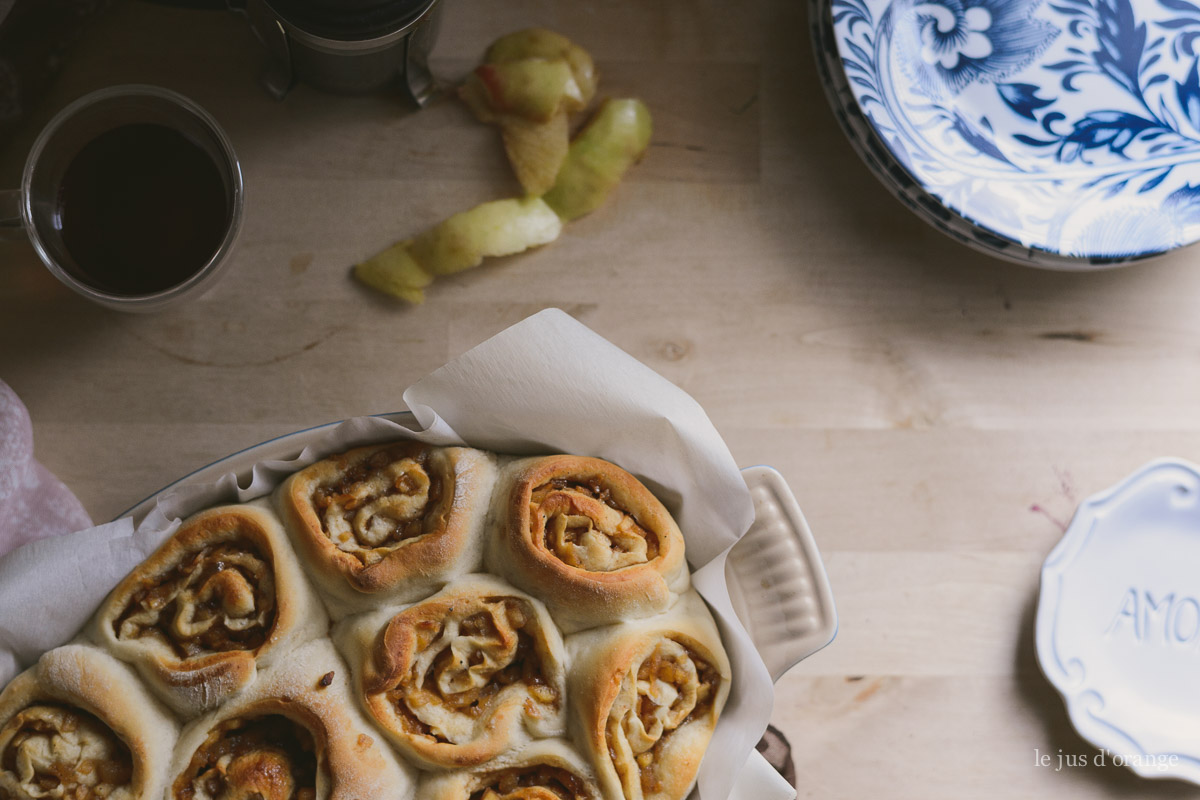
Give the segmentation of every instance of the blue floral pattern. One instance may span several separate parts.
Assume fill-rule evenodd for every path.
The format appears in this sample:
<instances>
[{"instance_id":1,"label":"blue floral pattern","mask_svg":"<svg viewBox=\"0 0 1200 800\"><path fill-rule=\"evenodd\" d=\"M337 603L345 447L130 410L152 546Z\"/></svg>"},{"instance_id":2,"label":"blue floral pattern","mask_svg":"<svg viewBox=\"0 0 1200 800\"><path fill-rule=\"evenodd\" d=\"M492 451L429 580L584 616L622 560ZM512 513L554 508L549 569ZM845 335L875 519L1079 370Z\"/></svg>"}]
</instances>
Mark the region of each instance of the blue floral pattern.
<instances>
[{"instance_id":1,"label":"blue floral pattern","mask_svg":"<svg viewBox=\"0 0 1200 800\"><path fill-rule=\"evenodd\" d=\"M977 246L1049 265L1081 258L1097 263L1115 263L1153 255L1200 238L1200 0L813 0L815 36L834 104L851 113L842 121L861 151L876 150L867 161L928 219L935 203L953 212L937 226L972 238Z\"/></svg>"},{"instance_id":2,"label":"blue floral pattern","mask_svg":"<svg viewBox=\"0 0 1200 800\"><path fill-rule=\"evenodd\" d=\"M1050 23L1032 18L1031 14L1042 0L899 0L890 7L894 51L905 76L927 96L935 100L954 96L973 81L997 82L1026 67L1054 40L1059 32Z\"/></svg>"}]
</instances>

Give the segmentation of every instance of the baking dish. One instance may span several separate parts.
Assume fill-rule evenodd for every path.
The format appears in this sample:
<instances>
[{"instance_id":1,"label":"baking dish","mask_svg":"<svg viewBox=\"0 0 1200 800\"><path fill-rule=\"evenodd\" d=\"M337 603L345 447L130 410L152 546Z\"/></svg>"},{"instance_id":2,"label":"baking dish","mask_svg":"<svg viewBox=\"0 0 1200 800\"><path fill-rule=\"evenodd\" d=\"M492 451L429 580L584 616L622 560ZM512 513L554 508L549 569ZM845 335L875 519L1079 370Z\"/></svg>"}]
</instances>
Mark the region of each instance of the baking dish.
<instances>
[{"instance_id":1,"label":"baking dish","mask_svg":"<svg viewBox=\"0 0 1200 800\"><path fill-rule=\"evenodd\" d=\"M757 651L766 669L744 665L746 681L757 671L763 681L777 680L794 664L828 644L837 632L836 613L827 577L811 533L791 491L778 471L759 465L739 471L749 490L754 519L745 535L723 553L693 574L698 582L702 573L710 589L710 605L724 605L729 616L735 614L747 633L723 632L723 636L741 637L743 654ZM397 427L419 433L421 426L411 412L400 412L325 424L274 438L220 459L164 487L121 515L138 527L165 530L169 520L192 514L220 500L216 495L234 495L242 502L265 494L294 469L296 461L307 462L341 450L353 434L358 444L396 436ZM717 794L731 792L728 797L786 797L779 776L764 776L762 769L773 772L757 754L752 753L746 771L727 773ZM738 721L764 725L770 710L769 692L764 696L752 690L745 703L760 710L751 717L725 714L726 738L750 749L758 731L738 727Z\"/></svg>"}]
</instances>

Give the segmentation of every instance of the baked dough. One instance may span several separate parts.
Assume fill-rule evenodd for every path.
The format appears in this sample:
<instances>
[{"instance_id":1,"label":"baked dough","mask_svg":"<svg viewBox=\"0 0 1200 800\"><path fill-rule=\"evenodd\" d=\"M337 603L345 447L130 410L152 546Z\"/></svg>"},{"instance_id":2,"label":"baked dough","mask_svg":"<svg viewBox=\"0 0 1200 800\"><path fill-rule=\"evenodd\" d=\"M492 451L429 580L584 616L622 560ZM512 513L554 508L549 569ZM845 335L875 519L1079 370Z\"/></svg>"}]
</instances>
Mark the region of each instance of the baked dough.
<instances>
[{"instance_id":1,"label":"baked dough","mask_svg":"<svg viewBox=\"0 0 1200 800\"><path fill-rule=\"evenodd\" d=\"M200 718L184 728L174 755L167 800L376 800L401 800L412 795L417 773L399 760L362 715L350 694L348 669L327 638L300 647L284 662L264 671L254 686L215 712Z\"/></svg>"},{"instance_id":2,"label":"baked dough","mask_svg":"<svg viewBox=\"0 0 1200 800\"><path fill-rule=\"evenodd\" d=\"M573 736L592 760L605 797L614 800L681 800L690 792L730 688L730 666L714 621L700 596L693 591L684 596L665 616L591 630L567 638L567 646L572 665L569 688Z\"/></svg>"},{"instance_id":3,"label":"baked dough","mask_svg":"<svg viewBox=\"0 0 1200 800\"><path fill-rule=\"evenodd\" d=\"M711 614L690 585L682 535L663 504L631 474L603 460L572 456L502 457L476 450L397 442L353 449L292 474L270 498L209 509L183 521L176 532L112 591L81 635L86 642L53 650L0 694L0 800L55 798L97 800L410 800L524 800L682 800L691 790L730 688L730 667Z\"/></svg>"},{"instance_id":4,"label":"baked dough","mask_svg":"<svg viewBox=\"0 0 1200 800\"><path fill-rule=\"evenodd\" d=\"M690 585L682 534L666 508L641 482L619 467L601 459L564 455L519 459L503 467L492 505L493 535L489 543L487 568L542 599L565 632L662 613Z\"/></svg>"},{"instance_id":5,"label":"baked dough","mask_svg":"<svg viewBox=\"0 0 1200 800\"><path fill-rule=\"evenodd\" d=\"M480 568L483 550L483 522L496 473L494 455L463 447L440 448L407 441L358 448L321 460L289 477L275 494L275 502L308 571L322 591L335 618L389 603L409 602L427 596L454 577Z\"/></svg>"},{"instance_id":6,"label":"baked dough","mask_svg":"<svg viewBox=\"0 0 1200 800\"><path fill-rule=\"evenodd\" d=\"M35 666L14 678L0 695L0 799L69 798L80 800L158 800L162 795L172 748L178 732L174 720L144 688L130 668L93 646L67 645L45 653Z\"/></svg>"},{"instance_id":7,"label":"baked dough","mask_svg":"<svg viewBox=\"0 0 1200 800\"><path fill-rule=\"evenodd\" d=\"M478 768L438 774L426 774L422 779L415 800L601 800L601 794L590 766L567 741L560 739L541 739L533 742L517 751L507 753Z\"/></svg>"},{"instance_id":8,"label":"baked dough","mask_svg":"<svg viewBox=\"0 0 1200 800\"><path fill-rule=\"evenodd\" d=\"M429 599L401 610L386 610L342 622L333 635L355 671L358 690L367 711L405 757L427 769L477 766L532 739L564 734L566 657L560 635L541 602L488 575L467 575Z\"/></svg>"},{"instance_id":9,"label":"baked dough","mask_svg":"<svg viewBox=\"0 0 1200 800\"><path fill-rule=\"evenodd\" d=\"M185 719L215 707L254 681L258 668L268 665L302 642L327 634L329 619L303 573L277 518L265 501L250 504L223 506L204 511L184 521L178 531L115 588L99 609L88 630L89 638L107 647L115 656L135 665L152 688Z\"/></svg>"}]
</instances>

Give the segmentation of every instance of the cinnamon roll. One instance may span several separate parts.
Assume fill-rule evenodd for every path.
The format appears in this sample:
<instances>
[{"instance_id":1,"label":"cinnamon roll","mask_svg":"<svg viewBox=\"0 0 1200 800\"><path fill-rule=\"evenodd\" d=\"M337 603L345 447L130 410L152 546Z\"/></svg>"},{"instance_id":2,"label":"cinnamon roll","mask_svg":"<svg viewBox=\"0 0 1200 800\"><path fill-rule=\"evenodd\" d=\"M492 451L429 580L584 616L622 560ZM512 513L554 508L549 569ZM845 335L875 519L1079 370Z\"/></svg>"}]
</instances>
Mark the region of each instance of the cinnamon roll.
<instances>
[{"instance_id":1,"label":"cinnamon roll","mask_svg":"<svg viewBox=\"0 0 1200 800\"><path fill-rule=\"evenodd\" d=\"M348 670L327 638L306 644L292 653L287 662L265 670L259 680L241 696L184 728L173 761L167 800L361 800L411 797L416 773L397 759L362 716L350 693Z\"/></svg>"},{"instance_id":2,"label":"cinnamon roll","mask_svg":"<svg viewBox=\"0 0 1200 800\"><path fill-rule=\"evenodd\" d=\"M465 447L438 448L407 441L358 448L317 462L290 477L276 493L276 503L303 560L335 618L376 607L385 602L408 602L427 596L453 577L478 569L483 556L482 525L495 475L495 456Z\"/></svg>"},{"instance_id":3,"label":"cinnamon roll","mask_svg":"<svg viewBox=\"0 0 1200 800\"><path fill-rule=\"evenodd\" d=\"M345 621L335 631L335 639L355 668L360 696L367 710L403 755L425 768L444 768L479 765L534 738L562 735L565 725L565 660L561 637L541 603L491 576L468 574L429 599L400 611L388 610Z\"/></svg>"},{"instance_id":4,"label":"cinnamon roll","mask_svg":"<svg viewBox=\"0 0 1200 800\"><path fill-rule=\"evenodd\" d=\"M187 519L176 533L113 590L90 625L89 635L123 660L133 663L151 686L172 708L187 718L214 707L255 680L257 671L304 641L327 634L328 618L308 583L280 525L266 503L217 507Z\"/></svg>"},{"instance_id":5,"label":"cinnamon roll","mask_svg":"<svg viewBox=\"0 0 1200 800\"><path fill-rule=\"evenodd\" d=\"M730 666L713 619L698 594L689 591L665 616L592 630L567 638L572 667L569 691L574 736L593 761L600 784L607 798L630 800L681 800L690 792L730 688Z\"/></svg>"},{"instance_id":6,"label":"cinnamon roll","mask_svg":"<svg viewBox=\"0 0 1200 800\"><path fill-rule=\"evenodd\" d=\"M662 613L689 584L682 534L664 506L642 483L621 468L601 459L564 455L517 460L503 468L493 503L494 531L489 544L487 567L543 600L560 626L567 632Z\"/></svg>"},{"instance_id":7,"label":"cinnamon roll","mask_svg":"<svg viewBox=\"0 0 1200 800\"><path fill-rule=\"evenodd\" d=\"M159 800L165 785L171 750L178 732L167 712L144 689L129 668L105 653L88 645L69 645L45 653L36 665L14 679L0 695L0 799L9 800L68 798L76 800Z\"/></svg>"},{"instance_id":8,"label":"cinnamon roll","mask_svg":"<svg viewBox=\"0 0 1200 800\"><path fill-rule=\"evenodd\" d=\"M600 800L601 795L591 768L564 739L544 739L534 741L522 749L502 756L478 768L426 775L422 780L415 800Z\"/></svg>"}]
</instances>

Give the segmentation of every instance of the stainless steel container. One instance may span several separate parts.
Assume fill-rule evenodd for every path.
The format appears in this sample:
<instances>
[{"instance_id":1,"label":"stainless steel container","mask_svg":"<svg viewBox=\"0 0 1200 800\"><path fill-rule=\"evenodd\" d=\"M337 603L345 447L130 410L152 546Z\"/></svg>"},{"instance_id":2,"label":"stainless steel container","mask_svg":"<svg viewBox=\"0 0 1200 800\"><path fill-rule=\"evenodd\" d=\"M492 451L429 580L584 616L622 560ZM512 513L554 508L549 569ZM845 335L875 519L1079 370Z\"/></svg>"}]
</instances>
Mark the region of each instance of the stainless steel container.
<instances>
[{"instance_id":1,"label":"stainless steel container","mask_svg":"<svg viewBox=\"0 0 1200 800\"><path fill-rule=\"evenodd\" d=\"M434 92L434 82L427 62L437 35L440 11L439 0L228 0L230 9L244 14L268 53L269 61L262 77L264 88L279 100L299 81L338 94L365 94L396 85L403 86L418 106L426 104Z\"/></svg>"}]
</instances>

